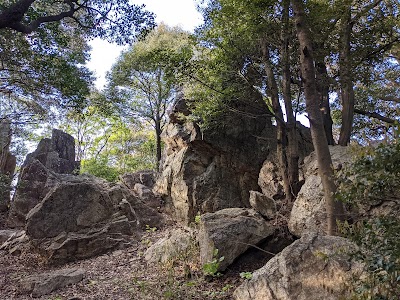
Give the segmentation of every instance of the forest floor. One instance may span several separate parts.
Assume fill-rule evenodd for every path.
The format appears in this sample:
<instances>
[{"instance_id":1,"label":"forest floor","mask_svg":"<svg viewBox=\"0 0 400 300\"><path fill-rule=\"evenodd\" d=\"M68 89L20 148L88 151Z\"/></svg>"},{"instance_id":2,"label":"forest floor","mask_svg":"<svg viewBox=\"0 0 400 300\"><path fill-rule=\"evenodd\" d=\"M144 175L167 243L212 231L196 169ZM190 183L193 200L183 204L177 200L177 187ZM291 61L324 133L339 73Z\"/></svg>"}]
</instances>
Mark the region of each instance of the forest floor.
<instances>
[{"instance_id":1,"label":"forest floor","mask_svg":"<svg viewBox=\"0 0 400 300\"><path fill-rule=\"evenodd\" d=\"M152 300L165 299L233 299L232 294L235 289L244 279L240 277L240 272L250 272L264 265L269 258L263 253L255 252L240 259L232 265L225 273L220 276L208 278L204 276L198 260L198 251L196 255L190 254L167 265L160 265L148 264L144 258L144 253L147 248L165 234L165 229L152 232L146 232L140 241L135 245L122 250L118 250L93 258L70 263L57 267L45 265L36 254L24 253L19 256L12 256L0 250L0 299L8 300L17 299L32 299L30 295L24 295L20 294L18 282L23 278L30 275L39 275L46 272L66 268L83 268L86 272L85 279L76 284L68 286L36 299L43 300L89 300L148 299Z\"/></svg>"}]
</instances>

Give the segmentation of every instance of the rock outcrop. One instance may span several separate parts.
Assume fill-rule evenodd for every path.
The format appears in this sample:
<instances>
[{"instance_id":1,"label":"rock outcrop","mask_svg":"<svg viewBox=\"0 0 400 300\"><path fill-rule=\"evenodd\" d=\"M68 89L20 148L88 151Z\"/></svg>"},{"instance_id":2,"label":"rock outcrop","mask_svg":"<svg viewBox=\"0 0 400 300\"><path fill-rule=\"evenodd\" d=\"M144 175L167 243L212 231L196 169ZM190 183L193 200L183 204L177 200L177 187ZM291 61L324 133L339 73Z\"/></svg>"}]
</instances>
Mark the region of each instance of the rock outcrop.
<instances>
[{"instance_id":1,"label":"rock outcrop","mask_svg":"<svg viewBox=\"0 0 400 300\"><path fill-rule=\"evenodd\" d=\"M11 129L11 125L10 121L6 119L2 119L0 122L0 213L7 211L10 203L10 199L11 183L14 173L16 166L16 157L10 153L11 136L12 134Z\"/></svg>"},{"instance_id":2,"label":"rock outcrop","mask_svg":"<svg viewBox=\"0 0 400 300\"><path fill-rule=\"evenodd\" d=\"M357 263L353 262L348 254L350 249L354 249L355 245L345 239L340 237L319 235L316 233L305 234L301 239L296 241L270 260L264 267L255 271L251 279L245 282L234 291L234 298L239 300L327 300L348 299L346 292L346 283L356 274L362 270L361 266Z\"/></svg>"},{"instance_id":3,"label":"rock outcrop","mask_svg":"<svg viewBox=\"0 0 400 300\"><path fill-rule=\"evenodd\" d=\"M202 264L208 263L212 261L216 258L225 257L219 264L218 271L223 271L240 255L252 246L257 244L274 233L275 227L254 210L243 208L228 208L212 213L207 213L201 216L199 235L198 235L200 250L200 256ZM218 250L217 257L215 257L215 250Z\"/></svg>"},{"instance_id":4,"label":"rock outcrop","mask_svg":"<svg viewBox=\"0 0 400 300\"><path fill-rule=\"evenodd\" d=\"M257 179L262 163L271 151L275 149L274 139L275 135L275 130L268 115L268 109L265 104L260 102L235 108L243 114L229 114L229 116L221 116L221 125L217 128L202 131L198 125L185 117L188 113L186 106L181 105L173 111L171 115L176 115L165 128L162 134L162 138L165 144L165 148L160 175L153 190L164 198L167 206L177 219L185 223L191 222L198 213L212 212L231 207L249 207L249 191L258 189ZM184 107L184 111L180 115L180 107Z\"/></svg>"},{"instance_id":5,"label":"rock outcrop","mask_svg":"<svg viewBox=\"0 0 400 300\"><path fill-rule=\"evenodd\" d=\"M29 212L26 218L26 231L34 248L50 263L62 263L72 260L91 257L119 247L123 247L136 240L147 225L153 227L161 227L164 223L164 219L158 212L147 206L128 189L119 185L114 185L102 180L89 176L58 175L60 180L47 194L44 199Z\"/></svg>"},{"instance_id":6,"label":"rock outcrop","mask_svg":"<svg viewBox=\"0 0 400 300\"><path fill-rule=\"evenodd\" d=\"M24 226L27 213L36 205L41 201L57 180L57 174L71 174L79 169L79 162L75 162L75 145L74 138L70 135L59 130L53 129L51 139L45 138L40 141L36 150L32 153L28 154L21 168L18 185L12 201L9 216L10 225L15 226Z\"/></svg>"}]
</instances>

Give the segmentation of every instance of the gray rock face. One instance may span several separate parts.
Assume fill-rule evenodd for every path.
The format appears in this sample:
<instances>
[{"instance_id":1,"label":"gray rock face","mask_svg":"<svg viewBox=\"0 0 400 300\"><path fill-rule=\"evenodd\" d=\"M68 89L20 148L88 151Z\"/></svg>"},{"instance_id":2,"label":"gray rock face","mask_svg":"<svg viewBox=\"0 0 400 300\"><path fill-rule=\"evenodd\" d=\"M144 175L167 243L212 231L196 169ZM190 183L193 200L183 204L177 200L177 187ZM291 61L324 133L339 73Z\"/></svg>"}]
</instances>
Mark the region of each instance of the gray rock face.
<instances>
[{"instance_id":1,"label":"gray rock face","mask_svg":"<svg viewBox=\"0 0 400 300\"><path fill-rule=\"evenodd\" d=\"M300 191L294 203L289 220L288 226L291 233L299 237L306 232L313 231L325 232L326 214L325 206L326 204L324 197L322 183L320 178L318 175L318 166L315 154L313 153L305 159L304 164L305 182ZM330 146L330 150L334 169L338 169L350 162L351 156L348 150L348 147L334 146Z\"/></svg>"},{"instance_id":2,"label":"gray rock face","mask_svg":"<svg viewBox=\"0 0 400 300\"><path fill-rule=\"evenodd\" d=\"M351 260L348 254L349 249L353 249L354 245L344 238L331 236L323 236L315 233L305 234L304 236L287 247L280 253L274 257L263 267L254 272L252 279L246 281L234 291L234 299L240 300L326 300L349 299L346 289L345 283L349 281L351 277L361 271L361 266Z\"/></svg>"},{"instance_id":3,"label":"gray rock face","mask_svg":"<svg viewBox=\"0 0 400 300\"><path fill-rule=\"evenodd\" d=\"M257 181L259 171L264 160L275 147L274 140L275 132L270 119L265 116L261 117L249 118L242 115L236 115L221 118L222 125L218 128L202 131L197 124L189 121L171 121L164 129L162 136L165 146L164 158L162 162L161 173L153 189L165 199L167 206L177 219L185 223L192 222L197 213L211 212L230 207L249 207L249 190L258 190ZM238 109L250 114L259 115L267 111L267 107L262 104L254 104L254 107L238 107Z\"/></svg>"},{"instance_id":4,"label":"gray rock face","mask_svg":"<svg viewBox=\"0 0 400 300\"><path fill-rule=\"evenodd\" d=\"M272 199L259 192L255 191L250 191L250 199L249 199L251 207L256 211L266 218L270 220L275 218L276 216L277 209L275 201Z\"/></svg>"},{"instance_id":5,"label":"gray rock face","mask_svg":"<svg viewBox=\"0 0 400 300\"><path fill-rule=\"evenodd\" d=\"M20 292L26 294L31 294L33 298L37 298L69 285L77 283L81 281L84 277L86 272L82 269L76 268L70 268L68 269L63 269L59 270L38 275L29 276L21 280L19 284Z\"/></svg>"},{"instance_id":6,"label":"gray rock face","mask_svg":"<svg viewBox=\"0 0 400 300\"><path fill-rule=\"evenodd\" d=\"M73 137L59 130L53 129L51 139L42 139L37 148L33 153L28 154L26 159L22 167L17 188L12 201L9 216L9 223L13 226L24 226L27 213L43 199L49 190L53 187L55 183L59 181L59 174L71 174L79 168L79 162L75 162L75 145Z\"/></svg>"},{"instance_id":7,"label":"gray rock face","mask_svg":"<svg viewBox=\"0 0 400 300\"><path fill-rule=\"evenodd\" d=\"M149 188L143 184L137 183L135 185L133 190L140 200L144 202L147 205L153 208L158 209L163 205L163 201L161 197L159 195L155 195L153 191Z\"/></svg>"},{"instance_id":8,"label":"gray rock face","mask_svg":"<svg viewBox=\"0 0 400 300\"><path fill-rule=\"evenodd\" d=\"M27 214L26 231L34 248L50 263L62 263L72 260L86 258L100 254L117 247L122 247L137 239L146 226L157 227L162 227L164 223L163 217L157 212L143 203L128 189L119 185L114 185L102 180L89 176L60 175L60 180L47 194L44 199Z\"/></svg>"},{"instance_id":9,"label":"gray rock face","mask_svg":"<svg viewBox=\"0 0 400 300\"><path fill-rule=\"evenodd\" d=\"M6 119L2 119L0 122L0 213L7 211L10 203L10 198L11 182L15 171L16 165L16 157L10 153L11 136L12 134L11 129L11 125L10 121Z\"/></svg>"},{"instance_id":10,"label":"gray rock face","mask_svg":"<svg viewBox=\"0 0 400 300\"><path fill-rule=\"evenodd\" d=\"M56 173L61 174L71 174L79 168L79 162L75 162L75 143L74 138L70 135L60 130L53 129L52 134L52 138L50 139L45 138L40 141L36 150L32 153L28 154L26 159L22 167L23 168L28 165L32 160L36 159L40 161L46 168Z\"/></svg>"},{"instance_id":11,"label":"gray rock face","mask_svg":"<svg viewBox=\"0 0 400 300\"><path fill-rule=\"evenodd\" d=\"M135 184L141 184L151 189L154 185L155 181L155 172L151 170L142 170L144 171L140 171L132 173L127 173L121 176L120 175L120 180L124 185L130 189L134 189Z\"/></svg>"},{"instance_id":12,"label":"gray rock face","mask_svg":"<svg viewBox=\"0 0 400 300\"><path fill-rule=\"evenodd\" d=\"M202 265L212 261L215 249L218 249L218 258L223 256L224 260L219 265L219 271L225 270L238 256L246 251L251 245L255 245L261 241L274 233L275 227L266 221L262 216L252 209L238 208L228 208L212 213L207 213L201 216L199 235L200 255Z\"/></svg>"},{"instance_id":13,"label":"gray rock face","mask_svg":"<svg viewBox=\"0 0 400 300\"><path fill-rule=\"evenodd\" d=\"M189 249L195 244L195 233L192 231L180 229L176 229L168 234L169 235L161 239L151 246L145 253L145 258L147 262L154 263L166 263L173 260L177 259L181 256L187 255L193 249Z\"/></svg>"}]
</instances>

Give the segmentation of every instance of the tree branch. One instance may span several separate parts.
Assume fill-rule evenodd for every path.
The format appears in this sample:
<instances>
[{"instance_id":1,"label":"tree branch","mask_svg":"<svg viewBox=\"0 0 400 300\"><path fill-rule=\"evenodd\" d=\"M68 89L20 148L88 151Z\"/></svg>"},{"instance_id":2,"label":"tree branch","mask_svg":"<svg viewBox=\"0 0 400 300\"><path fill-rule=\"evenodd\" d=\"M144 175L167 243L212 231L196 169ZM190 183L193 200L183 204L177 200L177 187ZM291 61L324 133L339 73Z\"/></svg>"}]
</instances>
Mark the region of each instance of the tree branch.
<instances>
[{"instance_id":1,"label":"tree branch","mask_svg":"<svg viewBox=\"0 0 400 300\"><path fill-rule=\"evenodd\" d=\"M396 121L396 120L383 116L375 112L371 112L365 111L358 109L354 109L354 111L355 113L367 116L371 118L374 118L390 124L394 124Z\"/></svg>"}]
</instances>

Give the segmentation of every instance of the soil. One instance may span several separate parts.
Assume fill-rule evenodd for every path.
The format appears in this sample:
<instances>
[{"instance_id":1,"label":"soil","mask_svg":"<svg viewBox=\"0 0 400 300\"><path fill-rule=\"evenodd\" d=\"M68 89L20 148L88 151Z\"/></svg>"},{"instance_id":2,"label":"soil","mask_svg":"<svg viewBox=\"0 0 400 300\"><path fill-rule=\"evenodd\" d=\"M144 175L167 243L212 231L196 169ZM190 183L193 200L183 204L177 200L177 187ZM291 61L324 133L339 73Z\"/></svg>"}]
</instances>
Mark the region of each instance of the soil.
<instances>
[{"instance_id":1,"label":"soil","mask_svg":"<svg viewBox=\"0 0 400 300\"><path fill-rule=\"evenodd\" d=\"M44 263L39 256L30 252L23 253L18 256L13 256L4 251L0 251L0 299L10 300L15 299L32 299L31 295L24 295L20 293L18 284L21 279L30 275L36 275L56 269L78 267L84 269L86 273L85 279L76 284L68 286L36 299L43 300L92 300L110 299L114 300L123 299L148 299L152 300L165 299L232 299L232 293L245 279L240 277L240 272L251 272L265 264L271 256L256 249L250 250L248 254L240 258L221 276L209 277L204 276L198 260L198 254L190 254L167 265L151 265L146 262L143 254L150 245L163 236L168 228L161 231L147 232L135 245L125 249L115 251L96 257L71 263L61 266L49 266Z\"/></svg>"}]
</instances>

